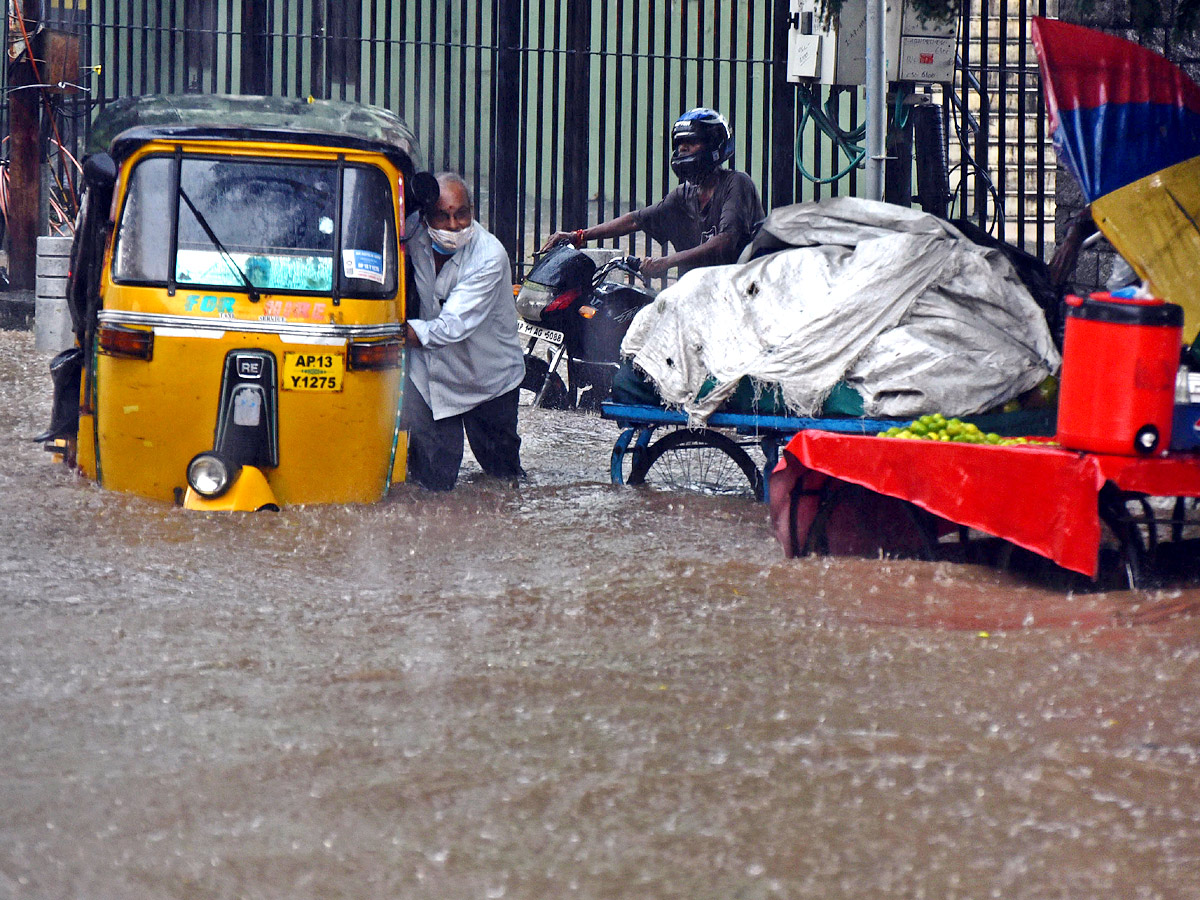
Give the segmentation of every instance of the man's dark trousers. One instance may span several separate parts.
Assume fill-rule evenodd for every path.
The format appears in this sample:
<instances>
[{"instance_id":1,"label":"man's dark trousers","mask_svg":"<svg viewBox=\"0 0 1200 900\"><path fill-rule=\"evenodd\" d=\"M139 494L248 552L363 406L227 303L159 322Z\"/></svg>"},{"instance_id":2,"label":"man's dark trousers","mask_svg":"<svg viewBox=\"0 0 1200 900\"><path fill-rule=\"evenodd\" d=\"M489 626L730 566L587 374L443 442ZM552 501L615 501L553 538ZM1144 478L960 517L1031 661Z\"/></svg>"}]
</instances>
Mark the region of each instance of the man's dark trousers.
<instances>
[{"instance_id":1,"label":"man's dark trousers","mask_svg":"<svg viewBox=\"0 0 1200 900\"><path fill-rule=\"evenodd\" d=\"M436 420L421 394L409 385L404 397L404 425L409 431L408 460L408 479L430 490L449 491L455 486L464 451L464 430L473 454L486 474L514 481L524 474L519 461L520 438L516 429L519 387L458 415Z\"/></svg>"}]
</instances>

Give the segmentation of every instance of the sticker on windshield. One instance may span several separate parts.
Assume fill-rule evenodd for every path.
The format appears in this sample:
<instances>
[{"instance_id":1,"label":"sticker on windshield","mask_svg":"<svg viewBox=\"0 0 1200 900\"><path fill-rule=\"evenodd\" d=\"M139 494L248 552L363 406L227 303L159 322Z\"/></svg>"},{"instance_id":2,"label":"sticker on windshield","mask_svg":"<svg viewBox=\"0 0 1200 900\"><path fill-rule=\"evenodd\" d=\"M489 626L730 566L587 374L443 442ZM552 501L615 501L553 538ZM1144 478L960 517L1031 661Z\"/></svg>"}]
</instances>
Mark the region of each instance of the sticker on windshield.
<instances>
[{"instance_id":1,"label":"sticker on windshield","mask_svg":"<svg viewBox=\"0 0 1200 900\"><path fill-rule=\"evenodd\" d=\"M344 273L346 277L367 280L382 284L385 280L382 254L364 250L352 250L348 249L343 251Z\"/></svg>"}]
</instances>

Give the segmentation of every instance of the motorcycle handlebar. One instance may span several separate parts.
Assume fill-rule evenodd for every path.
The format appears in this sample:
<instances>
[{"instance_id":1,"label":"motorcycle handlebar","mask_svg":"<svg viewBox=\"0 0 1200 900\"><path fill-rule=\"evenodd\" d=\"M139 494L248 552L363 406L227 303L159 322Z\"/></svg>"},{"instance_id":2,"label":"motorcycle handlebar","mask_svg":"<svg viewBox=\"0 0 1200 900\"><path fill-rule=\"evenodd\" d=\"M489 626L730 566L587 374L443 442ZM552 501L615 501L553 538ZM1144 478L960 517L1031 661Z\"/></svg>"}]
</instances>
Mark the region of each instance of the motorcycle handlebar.
<instances>
[{"instance_id":1,"label":"motorcycle handlebar","mask_svg":"<svg viewBox=\"0 0 1200 900\"><path fill-rule=\"evenodd\" d=\"M642 259L636 256L627 256L623 257L615 257L596 270L593 283L598 284L606 279L610 272L616 269L637 277L643 284L650 285L650 281L640 271Z\"/></svg>"},{"instance_id":2,"label":"motorcycle handlebar","mask_svg":"<svg viewBox=\"0 0 1200 900\"><path fill-rule=\"evenodd\" d=\"M635 256L627 256L617 261L617 267L635 276L647 287L651 287L651 279L644 275L641 271L642 258Z\"/></svg>"}]
</instances>

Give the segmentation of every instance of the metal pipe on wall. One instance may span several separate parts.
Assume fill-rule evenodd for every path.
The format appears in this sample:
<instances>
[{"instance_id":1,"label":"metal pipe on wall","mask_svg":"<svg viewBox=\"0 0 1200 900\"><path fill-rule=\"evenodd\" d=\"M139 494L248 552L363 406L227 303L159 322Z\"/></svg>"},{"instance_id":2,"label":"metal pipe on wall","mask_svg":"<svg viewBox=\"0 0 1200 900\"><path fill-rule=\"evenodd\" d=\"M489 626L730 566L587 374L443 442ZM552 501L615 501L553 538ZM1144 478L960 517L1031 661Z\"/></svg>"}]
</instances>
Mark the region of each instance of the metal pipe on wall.
<instances>
[{"instance_id":1,"label":"metal pipe on wall","mask_svg":"<svg viewBox=\"0 0 1200 900\"><path fill-rule=\"evenodd\" d=\"M866 0L866 48L865 57L866 79L865 89L867 109L866 134L866 195L868 199L882 200L884 196L886 145L886 52L885 48L886 0Z\"/></svg>"}]
</instances>

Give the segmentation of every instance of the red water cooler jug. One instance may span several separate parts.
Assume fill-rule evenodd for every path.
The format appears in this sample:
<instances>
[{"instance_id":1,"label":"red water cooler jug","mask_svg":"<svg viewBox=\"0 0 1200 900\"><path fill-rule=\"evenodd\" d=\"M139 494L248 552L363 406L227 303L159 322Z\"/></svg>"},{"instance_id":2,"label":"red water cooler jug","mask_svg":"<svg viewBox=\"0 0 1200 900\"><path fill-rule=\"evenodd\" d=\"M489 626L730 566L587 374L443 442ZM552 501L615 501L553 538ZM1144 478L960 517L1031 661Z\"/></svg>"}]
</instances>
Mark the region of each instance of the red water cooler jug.
<instances>
[{"instance_id":1,"label":"red water cooler jug","mask_svg":"<svg viewBox=\"0 0 1200 900\"><path fill-rule=\"evenodd\" d=\"M1065 447L1099 453L1121 455L1147 455L1166 451L1170 443L1176 378L1180 362L1183 315L1182 307L1158 299L1116 296L1096 292L1087 299L1068 296L1059 398L1056 441Z\"/></svg>"}]
</instances>

